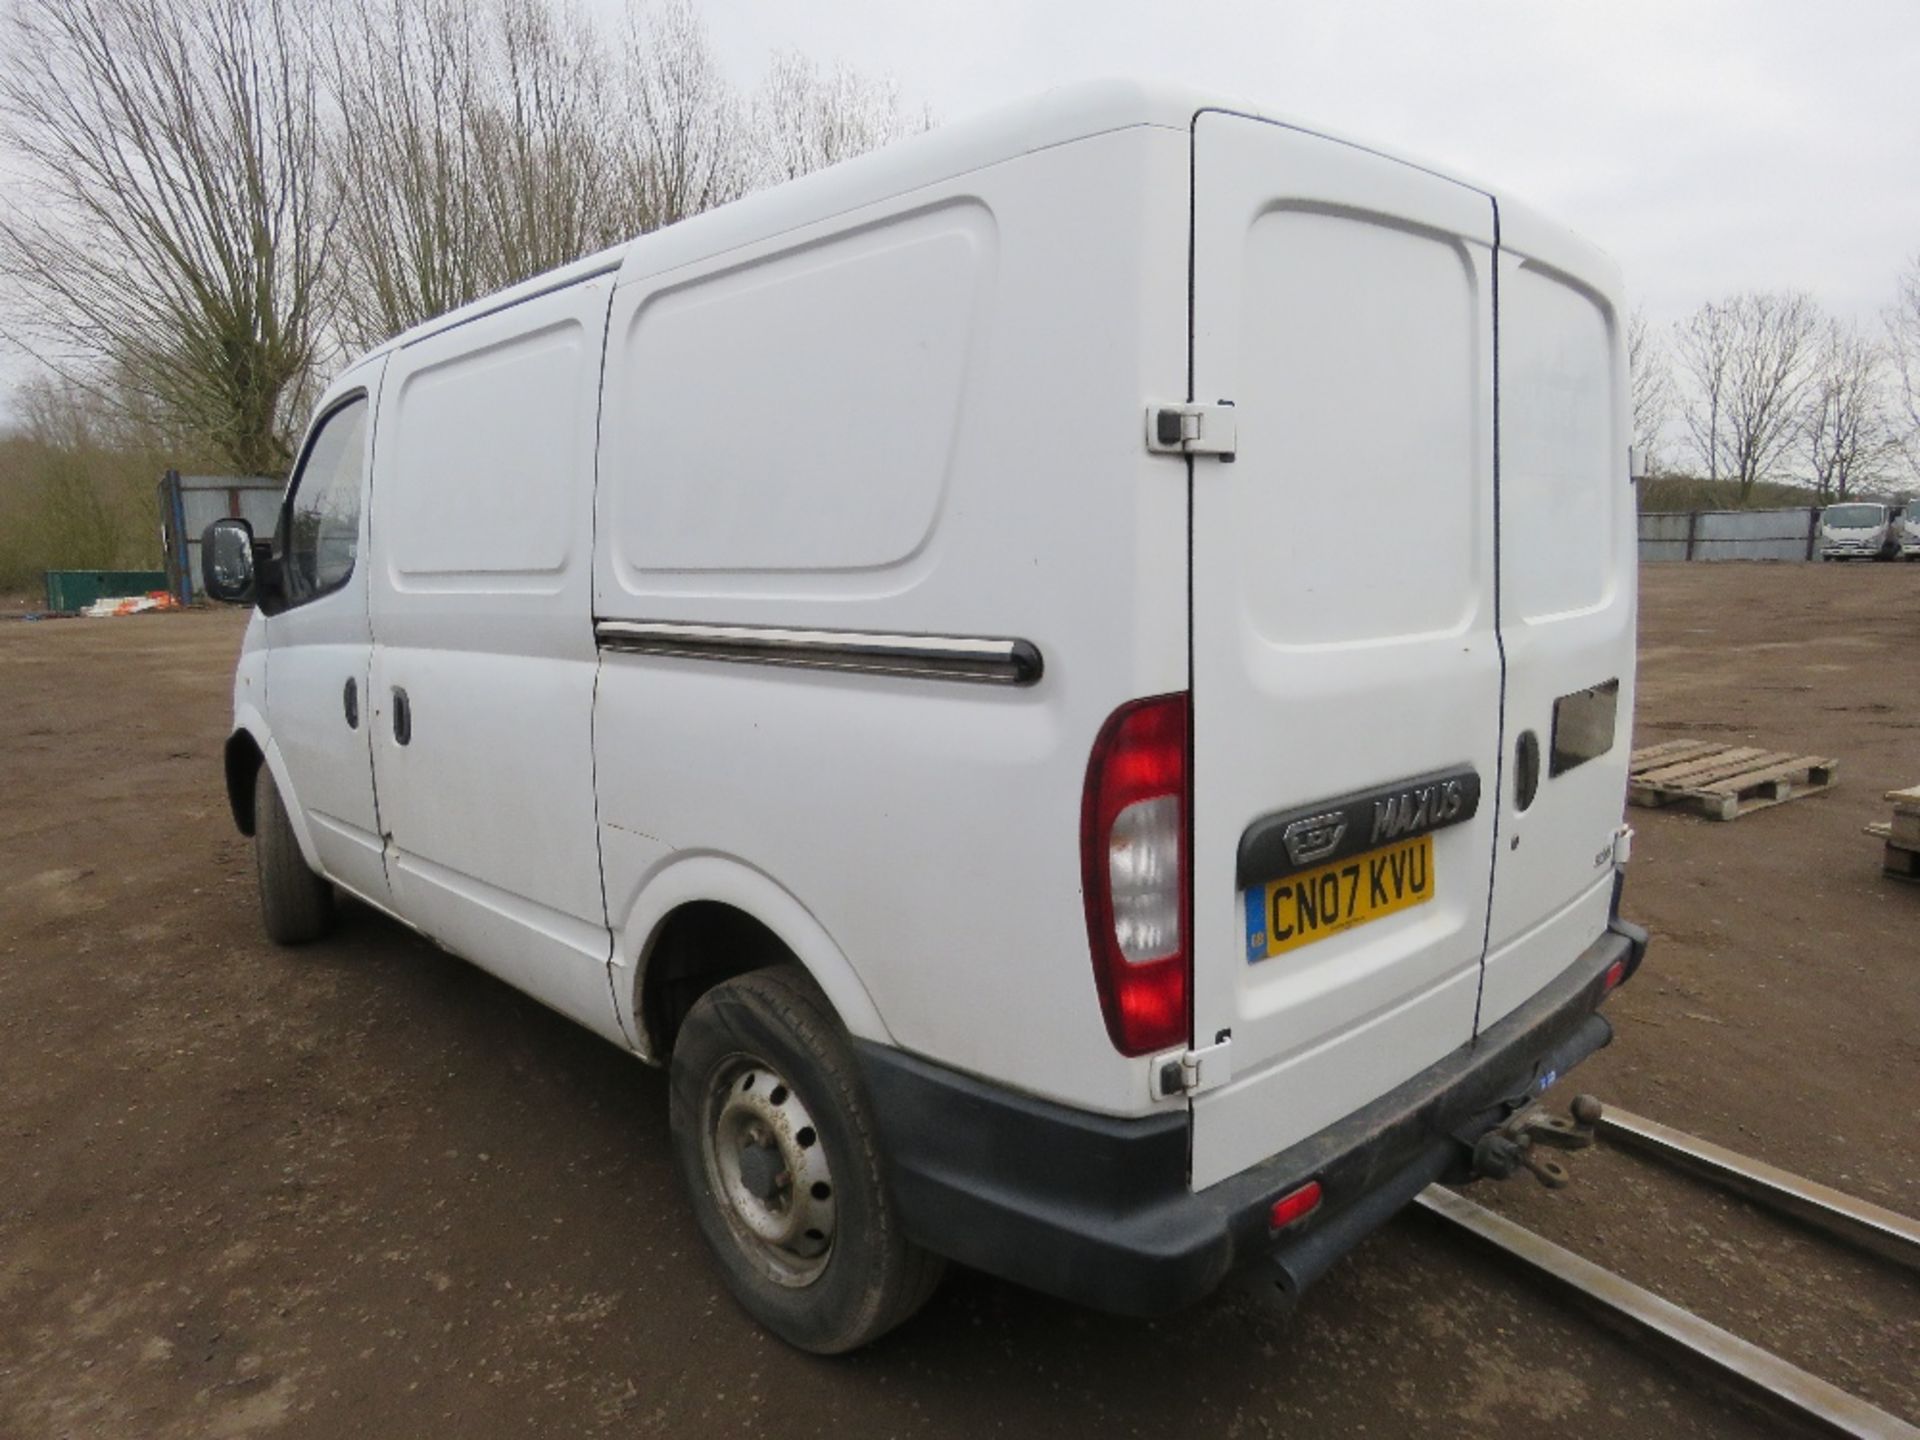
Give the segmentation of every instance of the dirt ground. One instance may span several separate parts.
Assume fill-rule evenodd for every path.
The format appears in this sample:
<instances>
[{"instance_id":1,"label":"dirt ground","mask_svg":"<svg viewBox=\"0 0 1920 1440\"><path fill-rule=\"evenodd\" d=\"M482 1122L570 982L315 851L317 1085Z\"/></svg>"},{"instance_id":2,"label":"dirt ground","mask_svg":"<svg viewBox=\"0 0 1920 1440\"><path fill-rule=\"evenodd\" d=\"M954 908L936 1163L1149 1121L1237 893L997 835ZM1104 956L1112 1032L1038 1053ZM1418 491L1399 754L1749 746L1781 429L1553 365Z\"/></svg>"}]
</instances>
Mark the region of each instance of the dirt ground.
<instances>
[{"instance_id":1,"label":"dirt ground","mask_svg":"<svg viewBox=\"0 0 1920 1440\"><path fill-rule=\"evenodd\" d=\"M1156 1326L1110 1320L959 1272L917 1321L863 1354L828 1362L794 1354L758 1332L725 1297L674 1184L661 1077L381 918L351 907L331 940L302 952L276 951L260 935L249 847L228 822L217 763L242 617L232 612L0 625L0 1437L183 1437L675 1433L980 1435L1064 1430L1117 1435L1753 1435L1769 1430L1409 1215L1370 1240L1283 1320L1229 1294ZM1638 742L1698 734L1840 757L1839 789L1725 824L1642 810L1626 909L1655 932L1647 969L1610 1006L1620 1038L1576 1076L1577 1088L1911 1214L1919 1213L1920 891L1879 877L1877 844L1861 833L1891 786L1920 782L1920 566L1698 566L1646 571ZM1628 1157L1602 1151L1575 1156L1570 1190L1477 1186L1472 1195L1826 1377L1920 1421L1920 1284Z\"/></svg>"}]
</instances>

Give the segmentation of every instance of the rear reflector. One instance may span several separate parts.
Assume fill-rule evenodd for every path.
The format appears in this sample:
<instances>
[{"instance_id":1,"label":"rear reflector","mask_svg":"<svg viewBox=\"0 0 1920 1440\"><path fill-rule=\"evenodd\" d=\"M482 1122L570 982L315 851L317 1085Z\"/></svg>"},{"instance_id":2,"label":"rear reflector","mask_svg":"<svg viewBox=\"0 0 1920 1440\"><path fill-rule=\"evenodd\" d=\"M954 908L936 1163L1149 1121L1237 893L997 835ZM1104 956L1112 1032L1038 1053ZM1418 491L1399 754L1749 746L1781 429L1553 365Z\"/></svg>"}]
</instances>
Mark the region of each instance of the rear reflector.
<instances>
[{"instance_id":1,"label":"rear reflector","mask_svg":"<svg viewBox=\"0 0 1920 1440\"><path fill-rule=\"evenodd\" d=\"M1316 1210L1322 1200L1322 1187L1316 1179L1273 1202L1270 1213L1270 1229L1278 1230L1297 1222Z\"/></svg>"},{"instance_id":2,"label":"rear reflector","mask_svg":"<svg viewBox=\"0 0 1920 1440\"><path fill-rule=\"evenodd\" d=\"M1624 959L1614 961L1605 974L1603 984L1603 993L1609 993L1623 982L1627 973L1627 963Z\"/></svg>"},{"instance_id":3,"label":"rear reflector","mask_svg":"<svg viewBox=\"0 0 1920 1440\"><path fill-rule=\"evenodd\" d=\"M1128 703L1116 710L1103 727L1090 755L1081 819L1083 889L1096 984L1110 1038L1122 1054L1139 1055L1185 1043L1189 1032L1189 898L1188 695L1181 693Z\"/></svg>"}]
</instances>

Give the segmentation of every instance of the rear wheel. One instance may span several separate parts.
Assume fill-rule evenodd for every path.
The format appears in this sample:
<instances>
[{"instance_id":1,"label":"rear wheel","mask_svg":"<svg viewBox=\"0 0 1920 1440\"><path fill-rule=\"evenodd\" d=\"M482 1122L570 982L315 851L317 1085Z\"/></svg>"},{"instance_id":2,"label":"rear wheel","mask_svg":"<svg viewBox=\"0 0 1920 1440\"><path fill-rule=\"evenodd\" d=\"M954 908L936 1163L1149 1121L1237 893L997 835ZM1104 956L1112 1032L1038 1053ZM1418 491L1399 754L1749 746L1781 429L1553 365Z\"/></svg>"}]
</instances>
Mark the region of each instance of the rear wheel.
<instances>
[{"instance_id":1,"label":"rear wheel","mask_svg":"<svg viewBox=\"0 0 1920 1440\"><path fill-rule=\"evenodd\" d=\"M702 1231L736 1300L759 1322L799 1349L826 1354L855 1350L909 1318L933 1294L944 1262L905 1239L884 1180L877 1143L850 1047L823 995L798 966L783 966L742 975L707 992L696 1004L679 1032L671 1067L671 1125L676 1160Z\"/></svg>"},{"instance_id":2,"label":"rear wheel","mask_svg":"<svg viewBox=\"0 0 1920 1440\"><path fill-rule=\"evenodd\" d=\"M330 928L335 900L331 884L306 865L283 801L266 764L260 765L255 778L255 849L263 920L268 936L279 945L297 945L320 938Z\"/></svg>"}]
</instances>

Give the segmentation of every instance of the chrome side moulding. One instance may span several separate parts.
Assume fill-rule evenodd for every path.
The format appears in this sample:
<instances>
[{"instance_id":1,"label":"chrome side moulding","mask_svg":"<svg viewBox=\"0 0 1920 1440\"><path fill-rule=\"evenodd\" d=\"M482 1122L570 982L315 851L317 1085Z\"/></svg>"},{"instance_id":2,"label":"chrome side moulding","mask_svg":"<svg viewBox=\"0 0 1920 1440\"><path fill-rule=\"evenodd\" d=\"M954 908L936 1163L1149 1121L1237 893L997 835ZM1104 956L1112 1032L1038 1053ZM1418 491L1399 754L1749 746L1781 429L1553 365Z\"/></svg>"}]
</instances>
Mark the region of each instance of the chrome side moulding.
<instances>
[{"instance_id":1,"label":"chrome side moulding","mask_svg":"<svg viewBox=\"0 0 1920 1440\"><path fill-rule=\"evenodd\" d=\"M607 651L1021 686L1037 683L1043 672L1041 653L1024 639L882 634L850 631L603 619L595 621L595 641Z\"/></svg>"}]
</instances>

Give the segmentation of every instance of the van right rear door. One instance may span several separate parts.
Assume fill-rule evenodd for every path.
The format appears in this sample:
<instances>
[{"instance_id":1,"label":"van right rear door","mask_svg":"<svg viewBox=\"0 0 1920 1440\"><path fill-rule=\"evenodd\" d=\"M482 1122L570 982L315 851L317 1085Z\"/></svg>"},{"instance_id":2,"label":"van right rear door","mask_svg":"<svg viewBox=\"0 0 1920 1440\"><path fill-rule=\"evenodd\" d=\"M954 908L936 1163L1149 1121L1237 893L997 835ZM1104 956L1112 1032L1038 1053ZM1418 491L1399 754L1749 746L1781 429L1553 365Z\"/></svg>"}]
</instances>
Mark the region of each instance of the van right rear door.
<instances>
[{"instance_id":1,"label":"van right rear door","mask_svg":"<svg viewBox=\"0 0 1920 1440\"><path fill-rule=\"evenodd\" d=\"M1637 556L1636 495L1629 478L1626 346L1614 265L1590 246L1520 204L1500 201L1500 610L1505 664L1505 779L1499 799L1499 842L1479 1019L1483 1029L1512 1012L1566 969L1606 930L1612 906L1615 843L1625 805L1633 701Z\"/></svg>"},{"instance_id":2,"label":"van right rear door","mask_svg":"<svg viewBox=\"0 0 1920 1440\"><path fill-rule=\"evenodd\" d=\"M1493 202L1486 194L1370 152L1270 122L1206 111L1193 124L1192 400L1235 406L1237 457L1191 461L1194 1043L1226 1042L1232 1078L1193 1097L1192 1186L1201 1189L1341 1119L1472 1039L1488 916L1502 691L1495 608Z\"/></svg>"}]
</instances>

